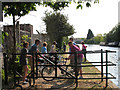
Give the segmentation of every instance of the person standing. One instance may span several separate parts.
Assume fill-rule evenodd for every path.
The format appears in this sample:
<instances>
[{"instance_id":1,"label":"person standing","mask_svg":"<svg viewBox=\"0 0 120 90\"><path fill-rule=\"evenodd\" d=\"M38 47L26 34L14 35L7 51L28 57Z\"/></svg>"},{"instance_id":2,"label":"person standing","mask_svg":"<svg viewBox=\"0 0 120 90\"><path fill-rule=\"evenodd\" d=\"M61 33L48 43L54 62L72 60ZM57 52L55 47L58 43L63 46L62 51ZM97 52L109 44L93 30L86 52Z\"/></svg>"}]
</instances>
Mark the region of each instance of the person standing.
<instances>
[{"instance_id":1,"label":"person standing","mask_svg":"<svg viewBox=\"0 0 120 90\"><path fill-rule=\"evenodd\" d=\"M77 52L77 51L81 51L80 48L79 48L71 42L70 42L68 44L71 49L71 52ZM81 65L83 59L83 54L77 54L77 65L79 65L79 66ZM68 59L73 59L73 65L75 65L75 57L74 54L71 54L69 55ZM82 78L82 67L79 67L77 69L78 74L80 72L80 77L79 78ZM76 70L73 68L73 70ZM79 75L79 74L78 75Z\"/></svg>"},{"instance_id":2,"label":"person standing","mask_svg":"<svg viewBox=\"0 0 120 90\"><path fill-rule=\"evenodd\" d=\"M47 53L47 43L45 42L44 41L43 46L41 50L42 53Z\"/></svg>"},{"instance_id":3,"label":"person standing","mask_svg":"<svg viewBox=\"0 0 120 90\"><path fill-rule=\"evenodd\" d=\"M85 59L85 63L87 59L86 58L86 51L87 45L86 47L83 41L82 42L82 51L85 51L85 53L83 53Z\"/></svg>"},{"instance_id":4,"label":"person standing","mask_svg":"<svg viewBox=\"0 0 120 90\"><path fill-rule=\"evenodd\" d=\"M74 46L75 45L77 44L74 42L73 43L73 38L71 37L69 40L69 42L72 42ZM70 64L73 64L74 59L72 57L70 60ZM69 46L69 52L71 52L71 48Z\"/></svg>"},{"instance_id":5,"label":"person standing","mask_svg":"<svg viewBox=\"0 0 120 90\"><path fill-rule=\"evenodd\" d=\"M43 46L41 50L41 53L47 53L47 43L45 42L44 41ZM39 58L38 61L39 66L40 65L44 65L46 62L43 58ZM37 68L41 71L44 67L45 66L40 66ZM42 54L42 56L46 56L46 54Z\"/></svg>"},{"instance_id":6,"label":"person standing","mask_svg":"<svg viewBox=\"0 0 120 90\"><path fill-rule=\"evenodd\" d=\"M75 45L77 44L74 42L73 43L73 38L72 37L68 40L71 42Z\"/></svg>"},{"instance_id":7,"label":"person standing","mask_svg":"<svg viewBox=\"0 0 120 90\"><path fill-rule=\"evenodd\" d=\"M66 51L66 45L64 41L63 50L65 53Z\"/></svg>"},{"instance_id":8,"label":"person standing","mask_svg":"<svg viewBox=\"0 0 120 90\"><path fill-rule=\"evenodd\" d=\"M51 47L50 53L51 52L52 53L56 53L56 43L57 45L56 41L54 41Z\"/></svg>"},{"instance_id":9,"label":"person standing","mask_svg":"<svg viewBox=\"0 0 120 90\"><path fill-rule=\"evenodd\" d=\"M27 58L31 58L32 60L32 55L29 55L27 54L28 52L29 43L28 42L24 42L23 44L23 48L21 49L20 62L20 63L23 67L24 72L23 79L23 84L26 84L27 82L25 80L27 76L28 71L28 67L27 64L28 66L27 62Z\"/></svg>"},{"instance_id":10,"label":"person standing","mask_svg":"<svg viewBox=\"0 0 120 90\"><path fill-rule=\"evenodd\" d=\"M41 41L37 39L35 40L35 44L33 44L29 50L29 52L32 56L34 54L35 56L35 53L40 53L40 51L38 49L38 45L39 45ZM33 71L33 67L32 58L29 62L29 64L31 67L31 71ZM40 58L39 54L38 57L39 58Z\"/></svg>"}]
</instances>

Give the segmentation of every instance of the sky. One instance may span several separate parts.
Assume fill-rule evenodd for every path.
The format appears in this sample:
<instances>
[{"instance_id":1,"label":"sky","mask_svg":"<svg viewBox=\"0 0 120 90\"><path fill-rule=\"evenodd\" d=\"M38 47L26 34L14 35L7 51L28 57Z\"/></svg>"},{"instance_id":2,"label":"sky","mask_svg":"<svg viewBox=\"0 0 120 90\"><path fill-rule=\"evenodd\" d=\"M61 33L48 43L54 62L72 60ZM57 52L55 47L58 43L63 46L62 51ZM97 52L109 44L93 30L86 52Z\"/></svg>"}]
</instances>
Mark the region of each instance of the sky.
<instances>
[{"instance_id":1,"label":"sky","mask_svg":"<svg viewBox=\"0 0 120 90\"><path fill-rule=\"evenodd\" d=\"M118 1L120 1L120 0L99 0L99 5L97 2L96 4L92 3L91 5L92 6L88 8L84 5L83 4L83 9L79 8L80 9L76 9L76 4L73 3L68 6L70 7L67 7L63 10L60 12L68 16L68 21L74 28L76 33L73 35L71 35L75 38L80 38L84 37L85 38L87 37L88 29L91 29L94 35L108 33L118 22ZM45 16L44 13L46 10L49 11L53 11L52 9L48 7L38 6L37 9L37 11L31 11L29 14L22 17L21 18L19 21L20 21L20 24L29 24L33 25L33 33L37 33L36 30L38 30L40 32L45 32L46 27L45 26L44 22L42 20L43 17ZM8 25L12 24L12 17L5 17L3 20L5 25L6 24Z\"/></svg>"}]
</instances>

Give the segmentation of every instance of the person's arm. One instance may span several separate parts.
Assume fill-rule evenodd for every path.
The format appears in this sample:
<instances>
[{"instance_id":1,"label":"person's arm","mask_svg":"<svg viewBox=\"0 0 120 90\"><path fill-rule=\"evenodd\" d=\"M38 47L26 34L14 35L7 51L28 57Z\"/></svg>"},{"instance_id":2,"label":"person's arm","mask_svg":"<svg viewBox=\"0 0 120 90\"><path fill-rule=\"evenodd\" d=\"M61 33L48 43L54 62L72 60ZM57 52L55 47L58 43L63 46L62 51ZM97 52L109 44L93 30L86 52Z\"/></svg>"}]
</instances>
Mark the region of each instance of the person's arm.
<instances>
[{"instance_id":1,"label":"person's arm","mask_svg":"<svg viewBox=\"0 0 120 90\"><path fill-rule=\"evenodd\" d=\"M37 48L37 53L41 53L40 52Z\"/></svg>"},{"instance_id":2,"label":"person's arm","mask_svg":"<svg viewBox=\"0 0 120 90\"><path fill-rule=\"evenodd\" d=\"M73 54L69 55L68 59L71 59L72 55Z\"/></svg>"},{"instance_id":3,"label":"person's arm","mask_svg":"<svg viewBox=\"0 0 120 90\"><path fill-rule=\"evenodd\" d=\"M40 58L40 55L38 55L38 58Z\"/></svg>"},{"instance_id":4,"label":"person's arm","mask_svg":"<svg viewBox=\"0 0 120 90\"><path fill-rule=\"evenodd\" d=\"M88 47L84 45L83 44L83 49L86 49Z\"/></svg>"},{"instance_id":5,"label":"person's arm","mask_svg":"<svg viewBox=\"0 0 120 90\"><path fill-rule=\"evenodd\" d=\"M32 58L32 55L28 55L27 53L26 57L28 57Z\"/></svg>"},{"instance_id":6,"label":"person's arm","mask_svg":"<svg viewBox=\"0 0 120 90\"><path fill-rule=\"evenodd\" d=\"M47 53L47 48L45 48L45 53Z\"/></svg>"},{"instance_id":7,"label":"person's arm","mask_svg":"<svg viewBox=\"0 0 120 90\"><path fill-rule=\"evenodd\" d=\"M36 45L35 49L36 47L36 52L39 53L40 53L40 52L37 47ZM40 55L37 55L38 58L40 58Z\"/></svg>"},{"instance_id":8,"label":"person's arm","mask_svg":"<svg viewBox=\"0 0 120 90\"><path fill-rule=\"evenodd\" d=\"M40 52L37 48L37 53L41 53ZM36 55L38 56L39 59L40 57L40 55Z\"/></svg>"},{"instance_id":9,"label":"person's arm","mask_svg":"<svg viewBox=\"0 0 120 90\"><path fill-rule=\"evenodd\" d=\"M74 56L74 54L70 54L68 58L69 59L73 58Z\"/></svg>"},{"instance_id":10,"label":"person's arm","mask_svg":"<svg viewBox=\"0 0 120 90\"><path fill-rule=\"evenodd\" d=\"M54 46L52 44L51 48L51 52L54 52Z\"/></svg>"}]
</instances>

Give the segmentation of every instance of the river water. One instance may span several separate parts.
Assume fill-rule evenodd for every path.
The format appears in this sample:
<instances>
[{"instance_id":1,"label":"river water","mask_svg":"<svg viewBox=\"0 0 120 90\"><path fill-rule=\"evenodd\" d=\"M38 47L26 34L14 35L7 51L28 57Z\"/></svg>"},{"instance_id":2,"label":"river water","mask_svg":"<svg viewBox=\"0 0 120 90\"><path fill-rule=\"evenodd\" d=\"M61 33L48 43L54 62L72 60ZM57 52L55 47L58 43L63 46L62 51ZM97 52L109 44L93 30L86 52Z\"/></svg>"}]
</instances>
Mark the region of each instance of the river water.
<instances>
[{"instance_id":1,"label":"river water","mask_svg":"<svg viewBox=\"0 0 120 90\"><path fill-rule=\"evenodd\" d=\"M102 50L100 49L107 50L116 51L116 53L108 53L108 61L110 61L115 64L117 65L115 66L109 66L108 71L110 73L114 76L116 77L116 79L112 79L110 80L118 86L118 49L120 48L116 47L112 47L104 46L89 44L86 44L87 48L87 51ZM99 53L95 54L97 53L92 53L94 54L87 54L86 56L88 61L93 62L101 62L101 54ZM104 58L106 58L104 53L103 56L103 61L107 60ZM95 67L99 69L98 70L102 71L101 70L101 67L99 66ZM103 67L104 70L103 70L105 74L106 68L107 67ZM81 43L80 45L79 43L80 49L82 47Z\"/></svg>"}]
</instances>

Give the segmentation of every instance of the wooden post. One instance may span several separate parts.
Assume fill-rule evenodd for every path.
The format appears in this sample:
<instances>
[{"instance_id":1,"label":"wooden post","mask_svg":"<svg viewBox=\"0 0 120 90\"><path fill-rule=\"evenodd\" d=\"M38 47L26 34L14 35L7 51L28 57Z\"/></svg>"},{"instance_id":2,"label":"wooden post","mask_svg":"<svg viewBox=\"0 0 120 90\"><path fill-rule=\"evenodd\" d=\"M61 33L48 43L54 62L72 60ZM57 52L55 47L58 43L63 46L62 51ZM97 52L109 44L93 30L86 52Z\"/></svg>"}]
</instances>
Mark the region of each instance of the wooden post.
<instances>
[{"instance_id":1,"label":"wooden post","mask_svg":"<svg viewBox=\"0 0 120 90\"><path fill-rule=\"evenodd\" d=\"M4 59L4 68L5 72L4 70L5 74L5 85L8 85L8 79L7 66L7 62L6 53L3 53Z\"/></svg>"}]
</instances>

